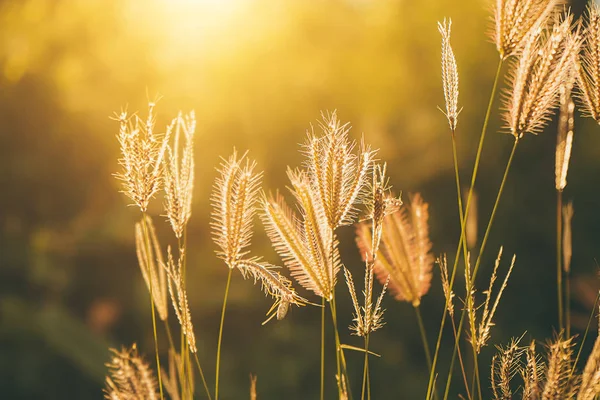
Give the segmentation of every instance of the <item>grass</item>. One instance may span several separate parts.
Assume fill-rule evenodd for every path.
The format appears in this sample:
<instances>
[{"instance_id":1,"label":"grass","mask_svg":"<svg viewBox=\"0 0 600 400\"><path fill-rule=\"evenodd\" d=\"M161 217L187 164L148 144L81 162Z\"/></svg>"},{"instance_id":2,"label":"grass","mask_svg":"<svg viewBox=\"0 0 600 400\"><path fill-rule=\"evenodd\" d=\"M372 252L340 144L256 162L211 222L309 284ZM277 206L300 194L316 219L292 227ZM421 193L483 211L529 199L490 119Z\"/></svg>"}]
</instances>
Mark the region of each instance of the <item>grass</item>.
<instances>
[{"instance_id":1,"label":"grass","mask_svg":"<svg viewBox=\"0 0 600 400\"><path fill-rule=\"evenodd\" d=\"M598 339L581 373L577 369L581 348L574 357L575 338L570 337L569 286L564 287L563 272L569 277L572 208L563 210L562 192L566 184L573 128L571 90L576 79L581 92L581 107L593 117L600 115L596 97L600 83L600 55L590 49L600 46L600 8L590 5L587 15L588 30L574 29L573 16L557 7L558 1L521 0L516 3L501 1L496 2L494 39L500 58L483 124L464 209L457 146L457 127L459 119L459 71L451 43L451 20L439 24L442 41L442 82L450 131L460 227L450 279L445 255L438 258L445 298L438 333L426 332L420 306L435 279L433 246L430 240L428 204L419 193L396 197L391 190L386 167L363 138L358 142L351 139L349 123L342 123L335 112L323 114L317 130L309 132L300 152L306 157L301 167L288 169L290 196L272 195L262 189L263 174L248 153L234 152L221 163L211 198L213 212L211 226L218 256L228 270L216 349L214 393L210 392L198 352L186 290L187 240L186 227L191 216L194 170L195 114L177 115L162 134L156 134L155 101L150 102L147 119L118 113L122 171L116 176L123 182L123 191L143 215L136 233L138 260L150 294L156 357L156 380L135 349L115 351L105 391L107 398L163 398L165 391L171 399L218 398L221 391L220 374L227 301L232 277L238 273L245 279L251 278L274 301L264 323L285 318L291 306L304 307L304 312L321 313L320 380L314 383L316 397L324 400L327 387L335 386L338 399L371 398L369 347L378 342L376 331L385 327L383 303L392 299L413 306L429 372L428 386L422 390L424 399L438 398L438 385L445 384L444 399L449 398L455 358L458 354L464 388L457 389L466 400L486 399L483 365L489 365L491 394L494 399L509 399L516 395L524 399L593 399L600 394L600 343ZM538 354L535 341L523 346L524 336L514 340L488 361L479 353L491 342L495 316L516 260L514 255L499 289L495 285L501 263L502 247L493 267L489 285L478 291L477 275L483 262L492 227L519 143L544 130L559 104L564 125L557 141L557 274L558 334L547 343L545 355ZM510 66L502 105L505 128L514 140L473 266L466 238L467 223L488 127L504 63ZM355 225L357 245L365 265L363 296L356 289L352 273L343 266L337 232L341 226ZM163 191L165 212L178 243L177 260L167 246L167 259L147 216L149 202ZM341 343L337 283L344 276L354 310L350 332L363 338L363 349ZM161 367L155 308L165 324L167 317L167 289L180 326L179 347L167 329L171 355L165 370ZM257 215L280 260L265 261L262 256L250 253ZM446 319L451 321L454 345L446 379L439 364ZM351 381L344 349L363 351L362 379L360 383ZM460 347L465 334L473 356L473 368L465 366ZM327 349L325 308L329 308L335 346ZM327 352L336 359L336 376L327 376L325 362ZM464 293L453 285L462 260L465 279ZM455 298L462 298L464 306L456 325ZM251 398L261 398L255 377L251 378ZM203 390L196 390L193 359L203 383ZM433 358L429 346L430 337L437 337ZM381 286L379 297L373 295L377 280ZM513 382L518 375L521 383Z\"/></svg>"}]
</instances>

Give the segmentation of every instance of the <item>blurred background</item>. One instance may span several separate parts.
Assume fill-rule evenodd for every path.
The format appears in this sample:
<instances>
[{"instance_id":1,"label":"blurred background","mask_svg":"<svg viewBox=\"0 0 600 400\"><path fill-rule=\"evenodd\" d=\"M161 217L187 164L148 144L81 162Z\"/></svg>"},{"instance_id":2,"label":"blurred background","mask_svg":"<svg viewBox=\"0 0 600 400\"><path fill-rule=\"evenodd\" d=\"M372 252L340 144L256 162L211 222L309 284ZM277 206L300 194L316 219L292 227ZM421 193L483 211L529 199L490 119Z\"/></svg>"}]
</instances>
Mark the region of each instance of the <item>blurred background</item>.
<instances>
[{"instance_id":1,"label":"blurred background","mask_svg":"<svg viewBox=\"0 0 600 400\"><path fill-rule=\"evenodd\" d=\"M297 0L0 0L0 397L6 399L101 399L108 348L136 343L147 360L153 360L153 340L147 296L134 253L133 226L140 214L121 193L113 174L118 171L117 123L108 118L123 106L145 113L148 99L160 94L158 125L162 130L179 109L197 111L196 174L193 214L189 228L188 290L200 355L209 382L213 382L216 340L227 267L215 257L209 229L210 212L209 197L220 156L228 156L234 147L247 150L265 172L265 191L286 187L286 166L300 166L299 144L323 111L337 109L340 119L351 122L355 139L362 133L387 163L394 189L421 193L430 206L432 250L453 259L459 232L450 138L446 119L436 106L444 106L440 75L440 38L435 22L452 17L452 42L459 66L462 111L457 132L462 181L468 181L499 55L489 37L491 1L479 0L332 0L316 2ZM557 137L554 120L542 135L525 137L517 153L484 258L479 287L486 285L499 245L504 245L506 267L513 252L518 260L492 329L492 343L503 344L527 331L526 340L551 338L556 321L554 149ZM222 399L242 399L248 397L249 373L257 374L259 399L306 399L318 397L320 311L314 307L293 308L285 320L260 326L271 303L251 282L235 274L226 318L222 362ZM581 333L590 314L598 286L596 261L600 231L600 129L593 121L577 118L572 162L564 199L574 200L573 333ZM412 306L384 298L386 326L372 336L371 350L383 356L371 362L373 398L424 399L428 376ZM496 101L477 185L480 233L484 230L513 140L500 130L500 101ZM425 324L433 347L443 307L443 296L436 267L431 291L422 301ZM340 230L343 262L360 278L362 270L351 227ZM358 346L363 342L344 329L351 321L350 300L344 286L338 288L342 342ZM279 263L258 223L252 252ZM173 239L157 198L151 209L164 245ZM362 354L348 352L352 376L357 383L362 373ZM492 344L483 350L480 363L487 387L488 365L495 350ZM334 363L332 346L327 363L329 398L334 398ZM448 333L442 346L441 365L447 367L453 340ZM578 15L586 4L575 0L573 10ZM463 391L457 375L452 397Z\"/></svg>"}]
</instances>

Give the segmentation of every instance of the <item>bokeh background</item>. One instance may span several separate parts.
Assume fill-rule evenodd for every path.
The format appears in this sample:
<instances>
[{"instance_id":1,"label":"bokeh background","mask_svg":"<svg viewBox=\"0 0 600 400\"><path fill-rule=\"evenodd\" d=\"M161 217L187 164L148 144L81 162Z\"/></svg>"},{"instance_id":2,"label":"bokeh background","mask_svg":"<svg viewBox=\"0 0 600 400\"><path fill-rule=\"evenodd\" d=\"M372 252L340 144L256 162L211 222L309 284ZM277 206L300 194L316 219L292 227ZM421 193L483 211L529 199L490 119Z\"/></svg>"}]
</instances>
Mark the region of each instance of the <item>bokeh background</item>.
<instances>
[{"instance_id":1,"label":"bokeh background","mask_svg":"<svg viewBox=\"0 0 600 400\"><path fill-rule=\"evenodd\" d=\"M301 0L0 0L0 397L4 399L101 399L108 348L135 343L152 361L153 341L146 292L134 253L133 224L140 215L120 192L114 174L118 169L117 123L108 118L123 106L144 112L148 99L160 94L158 126L165 126L179 109L196 111L198 125L193 215L189 228L189 294L201 359L210 382L214 380L214 361L221 302L227 269L214 255L215 247L210 238L210 193L220 156L229 156L233 147L249 151L265 172L265 191L286 186L285 166L298 166L302 161L298 144L323 110L336 110L343 121L351 121L355 139L362 133L388 163L392 185L405 193L419 191L429 203L433 252L454 255L459 231L450 142L446 119L436 107L444 105L440 77L440 39L435 22L450 16L453 20L452 40L461 79L461 112L457 136L463 183L468 181L498 57L489 37L491 0L330 0L317 2ZM499 245L505 245L505 254L517 253L517 263L496 318L491 342L500 344L526 332L526 339L546 340L556 327L554 150L557 125L553 122L542 135L526 137L517 153L484 260L479 286L486 283ZM235 274L226 319L222 365L222 399L247 399L250 373L258 374L259 399L308 399L318 397L320 310L313 308L293 309L285 320L260 326L270 303L252 283ZM572 162L565 197L574 201L573 312L574 333L580 333L592 308L597 286L595 258L600 254L600 128L593 121L577 118ZM427 372L412 306L385 298L387 326L373 335L371 348L383 357L371 362L373 399L423 399L427 381ZM499 104L496 100L477 187L480 232L484 229L512 142L501 130ZM432 347L444 303L436 268L432 288L421 304ZM351 227L340 230L343 262L360 278L361 268ZM345 344L361 345L345 328L352 319L346 287L339 286L340 324ZM173 239L158 199L151 208L164 245ZM278 261L258 223L252 252ZM362 371L362 354L349 352L355 384ZM333 398L333 349L327 361L329 398ZM482 373L487 377L493 345L482 351ZM447 367L452 341L446 334L440 364ZM584 8L584 0L572 3L576 15ZM454 399L461 390L458 377L452 395Z\"/></svg>"}]
</instances>

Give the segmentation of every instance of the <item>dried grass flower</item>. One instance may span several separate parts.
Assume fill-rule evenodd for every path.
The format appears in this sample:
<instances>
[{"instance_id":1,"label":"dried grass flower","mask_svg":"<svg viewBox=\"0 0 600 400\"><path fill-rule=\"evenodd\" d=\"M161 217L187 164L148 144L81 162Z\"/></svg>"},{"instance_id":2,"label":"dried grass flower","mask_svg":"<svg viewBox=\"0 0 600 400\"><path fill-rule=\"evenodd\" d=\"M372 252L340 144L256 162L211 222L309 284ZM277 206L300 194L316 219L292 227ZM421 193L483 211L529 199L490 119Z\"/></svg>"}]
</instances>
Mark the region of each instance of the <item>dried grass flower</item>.
<instances>
[{"instance_id":1,"label":"dried grass flower","mask_svg":"<svg viewBox=\"0 0 600 400\"><path fill-rule=\"evenodd\" d=\"M445 114L448 120L451 131L454 132L456 128L458 116L461 110L458 109L459 79L456 61L453 50L450 43L452 20L448 20L444 19L443 23L438 23L438 29L442 37L442 78L444 93L446 108Z\"/></svg>"},{"instance_id":2,"label":"dried grass flower","mask_svg":"<svg viewBox=\"0 0 600 400\"><path fill-rule=\"evenodd\" d=\"M350 330L355 334L359 336L365 337L371 333L376 331L384 325L383 318L384 311L381 307L381 303L389 281L389 276L384 284L381 293L373 305L373 287L374 275L372 263L366 261L364 282L365 288L363 291L364 301L364 305L360 306L358 300L352 276L350 272L344 267L345 278L352 300L354 308L354 314L353 318L354 324L350 326Z\"/></svg>"},{"instance_id":3,"label":"dried grass flower","mask_svg":"<svg viewBox=\"0 0 600 400\"><path fill-rule=\"evenodd\" d=\"M106 378L105 398L111 400L156 400L160 397L157 392L157 383L154 377L154 373L149 366L138 354L136 345L135 344L129 349L124 348L120 350L110 349L113 354L110 362L106 365L109 370L109 374Z\"/></svg>"},{"instance_id":4,"label":"dried grass flower","mask_svg":"<svg viewBox=\"0 0 600 400\"><path fill-rule=\"evenodd\" d=\"M509 77L509 89L505 94L505 112L504 117L511 134L518 139L522 138L525 133L537 134L543 130L559 102L559 94L561 86L570 79L575 62L580 46L580 34L572 32L572 15L568 14L557 20L548 32L539 27L526 39L520 56L513 64L513 70Z\"/></svg>"},{"instance_id":5,"label":"dried grass flower","mask_svg":"<svg viewBox=\"0 0 600 400\"><path fill-rule=\"evenodd\" d=\"M183 268L185 256L185 252L183 248L179 248L179 257L176 263L169 245L167 253L168 259L165 267L168 277L168 287L171 300L174 309L181 327L182 331L185 336L191 352L196 354L197 350L193 325L190 312L183 274Z\"/></svg>"},{"instance_id":6,"label":"dried grass flower","mask_svg":"<svg viewBox=\"0 0 600 400\"><path fill-rule=\"evenodd\" d=\"M247 249L252 237L253 218L256 213L256 207L263 172L256 172L256 162L246 158L246 153L239 157L235 148L228 160L224 159L218 171L219 175L215 182L211 199L213 208L211 225L213 233L213 239L218 246L217 256L225 261L229 268L235 268L240 260L249 253Z\"/></svg>"},{"instance_id":7,"label":"dried grass flower","mask_svg":"<svg viewBox=\"0 0 600 400\"><path fill-rule=\"evenodd\" d=\"M567 176L572 148L574 129L574 103L571 96L571 88L572 84L561 85L560 94L560 102L559 127L557 137L557 143L555 155L555 187L557 191L563 191L567 184Z\"/></svg>"},{"instance_id":8,"label":"dried grass flower","mask_svg":"<svg viewBox=\"0 0 600 400\"><path fill-rule=\"evenodd\" d=\"M169 139L169 130L165 135L155 132L155 117L154 112L155 102L149 102L148 115L145 120L136 115L130 118L126 110L114 115L114 119L119 122L120 128L117 137L120 145L121 155L119 162L122 168L121 172L114 175L123 183L123 192L132 200L133 204L139 207L142 212L146 212L151 199L160 190L163 158Z\"/></svg>"},{"instance_id":9,"label":"dried grass flower","mask_svg":"<svg viewBox=\"0 0 600 400\"><path fill-rule=\"evenodd\" d=\"M487 291L483 292L485 296L485 302L480 306L476 306L474 283L472 282L471 267L468 261L465 270L465 280L467 296L465 300L465 304L470 330L470 335L469 340L478 354L489 340L491 328L494 326L493 319L494 316L511 274L517 257L513 256L510 266L500 287L493 302L492 299L494 284L497 278L498 270L501 260L503 248L501 247L497 257ZM477 315L480 308L482 309L480 318ZM479 318L479 323L476 322Z\"/></svg>"},{"instance_id":10,"label":"dried grass flower","mask_svg":"<svg viewBox=\"0 0 600 400\"><path fill-rule=\"evenodd\" d=\"M505 59L518 52L533 30L537 29L544 26L549 18L558 8L558 6L565 2L561 0L496 0L494 11L494 16L495 28L492 36L501 58Z\"/></svg>"},{"instance_id":11,"label":"dried grass flower","mask_svg":"<svg viewBox=\"0 0 600 400\"><path fill-rule=\"evenodd\" d=\"M196 125L195 114L193 111L185 116L180 113L167 128L168 136L174 131L174 141L172 145L167 147L164 169L165 210L174 232L177 238L181 238L185 227L191 216L191 210L193 190L194 174L194 156L193 152L194 142L194 136ZM180 145L181 136L183 136L184 141L183 145Z\"/></svg>"},{"instance_id":12,"label":"dried grass flower","mask_svg":"<svg viewBox=\"0 0 600 400\"><path fill-rule=\"evenodd\" d=\"M441 278L442 286L445 298L446 307L451 317L454 316L454 300L455 295L450 285L449 280L449 276L447 264L447 259L446 254L442 254L437 260L437 264L439 265L441 273Z\"/></svg>"},{"instance_id":13,"label":"dried grass flower","mask_svg":"<svg viewBox=\"0 0 600 400\"><path fill-rule=\"evenodd\" d=\"M150 216L144 215L141 222L135 223L135 230L136 252L139 266L144 280L157 310L160 319L164 321L168 318L167 285L166 274L164 268L165 263L160 245L158 241L154 224Z\"/></svg>"},{"instance_id":14,"label":"dried grass flower","mask_svg":"<svg viewBox=\"0 0 600 400\"><path fill-rule=\"evenodd\" d=\"M430 251L431 243L429 239L428 215L428 204L424 202L419 194L409 196L410 203L401 205L397 211L386 216L383 221L381 242L374 265L374 271L381 284L385 283L389 275L389 291L398 301L408 301L416 307L420 304L421 297L426 294L430 287L434 258ZM356 240L360 253L364 261L372 252L372 234L368 223L360 222L357 226L356 231L357 235Z\"/></svg>"},{"instance_id":15,"label":"dried grass flower","mask_svg":"<svg viewBox=\"0 0 600 400\"><path fill-rule=\"evenodd\" d=\"M600 123L600 53L597 48L600 48L600 6L595 2L589 2L587 8L585 15L586 23L586 28L583 34L582 49L576 68L577 81L579 90L579 97L583 113Z\"/></svg>"},{"instance_id":16,"label":"dried grass flower","mask_svg":"<svg viewBox=\"0 0 600 400\"><path fill-rule=\"evenodd\" d=\"M342 225L352 224L356 218L358 210L354 204L359 203L365 193L365 186L375 153L361 141L357 154L355 152L356 142L349 140L349 134L350 128L349 124L342 124L335 112L323 115L323 121L319 125L323 132L323 136L316 136L313 132L309 132L304 151L307 157L306 166L307 173L317 201L324 213L328 226L333 230Z\"/></svg>"}]
</instances>

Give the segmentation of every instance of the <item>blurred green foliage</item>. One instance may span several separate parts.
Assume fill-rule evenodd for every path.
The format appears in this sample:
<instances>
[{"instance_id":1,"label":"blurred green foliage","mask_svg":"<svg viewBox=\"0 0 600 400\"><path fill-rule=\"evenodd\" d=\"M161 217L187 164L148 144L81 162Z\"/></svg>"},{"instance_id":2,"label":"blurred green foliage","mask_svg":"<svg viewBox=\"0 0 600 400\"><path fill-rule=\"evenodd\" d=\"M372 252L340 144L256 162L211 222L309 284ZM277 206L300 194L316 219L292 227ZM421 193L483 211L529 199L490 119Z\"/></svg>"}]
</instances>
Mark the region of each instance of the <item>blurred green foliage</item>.
<instances>
[{"instance_id":1,"label":"blurred green foliage","mask_svg":"<svg viewBox=\"0 0 600 400\"><path fill-rule=\"evenodd\" d=\"M362 132L387 163L395 190L420 191L430 204L432 239L435 253L454 253L459 231L447 120L435 107L443 104L439 64L440 40L435 23L447 16L453 19L452 41L459 67L462 112L457 133L463 183L468 181L498 56L486 33L491 28L486 1L329 0L324 2L249 0L208 1L0 0L0 383L0 397L10 399L100 398L107 347L135 343L152 360L152 335L147 297L134 254L133 225L139 215L118 192L116 126L108 117L123 106L143 111L148 98L160 93L158 126L165 125L178 109L195 109L198 121L196 188L192 221L189 230L189 294L201 359L211 382L214 376L213 364L226 267L214 257L208 224L210 217L209 195L219 157L229 155L233 146L250 152L265 172L265 190L273 191L286 185L285 169L302 163L298 144L323 110L337 109L342 120L351 121L356 139ZM517 263L493 328L492 342L503 343L527 330L529 338L549 338L556 323L554 259L554 124L538 137L526 137L517 155L484 260L490 267L498 245L505 244L505 254L517 253ZM269 303L255 286L235 275L228 309L222 363L223 398L246 398L250 372L258 375L259 399L303 399L317 396L319 377L319 311L310 307L292 310L286 320L260 327ZM589 313L597 285L594 262L600 237L599 188L600 128L588 120L578 120L566 198L574 200L574 287L575 333ZM373 398L423 399L428 375L411 306L385 298L387 326L372 337L372 350L384 356L371 362ZM494 112L478 184L481 231L491 209L512 139L500 132L500 113ZM436 271L432 289L421 304L432 346L441 315L443 297ZM351 227L341 231L342 259L351 270L361 273ZM264 234L255 235L253 253L278 262ZM341 327L350 323L351 311L345 287L339 286ZM362 355L349 353L352 376L360 379ZM452 339L446 334L440 365L447 366ZM172 240L167 223L158 223L164 245ZM327 363L329 389L333 389L334 364L331 356ZM492 345L483 351L481 364L488 364L494 350ZM342 342L360 345L344 328ZM160 199L150 211L162 222ZM484 283L491 271L485 267L480 278ZM583 1L573 4L576 14L583 8Z\"/></svg>"}]
</instances>

